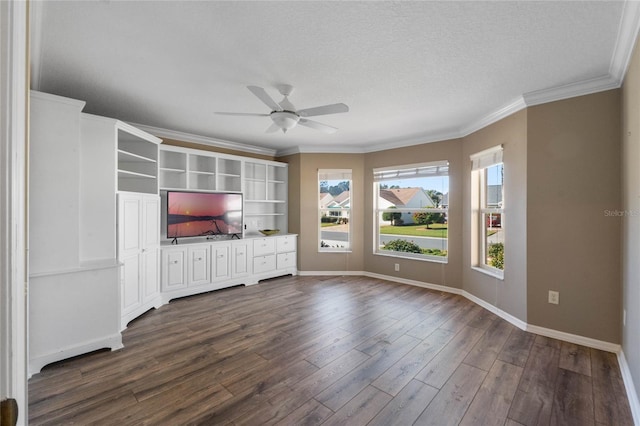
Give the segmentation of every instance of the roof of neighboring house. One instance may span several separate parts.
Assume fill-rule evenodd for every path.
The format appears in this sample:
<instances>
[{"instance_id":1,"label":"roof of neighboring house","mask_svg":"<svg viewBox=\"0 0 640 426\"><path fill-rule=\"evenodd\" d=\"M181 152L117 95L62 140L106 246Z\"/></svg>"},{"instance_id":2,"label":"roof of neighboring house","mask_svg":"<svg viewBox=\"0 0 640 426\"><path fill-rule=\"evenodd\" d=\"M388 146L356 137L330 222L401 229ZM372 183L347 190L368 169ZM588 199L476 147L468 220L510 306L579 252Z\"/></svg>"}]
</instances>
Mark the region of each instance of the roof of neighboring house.
<instances>
[{"instance_id":1,"label":"roof of neighboring house","mask_svg":"<svg viewBox=\"0 0 640 426\"><path fill-rule=\"evenodd\" d=\"M424 192L421 188L395 188L393 189L380 189L380 196L391 203L396 206L404 206L420 191Z\"/></svg>"},{"instance_id":2,"label":"roof of neighboring house","mask_svg":"<svg viewBox=\"0 0 640 426\"><path fill-rule=\"evenodd\" d=\"M333 198L338 204L342 205L347 201L349 201L350 197L350 191L343 191L343 192L333 197Z\"/></svg>"},{"instance_id":3,"label":"roof of neighboring house","mask_svg":"<svg viewBox=\"0 0 640 426\"><path fill-rule=\"evenodd\" d=\"M320 207L323 208L327 208L330 204L334 203L334 199L332 195L329 193L319 193L319 197Z\"/></svg>"}]
</instances>

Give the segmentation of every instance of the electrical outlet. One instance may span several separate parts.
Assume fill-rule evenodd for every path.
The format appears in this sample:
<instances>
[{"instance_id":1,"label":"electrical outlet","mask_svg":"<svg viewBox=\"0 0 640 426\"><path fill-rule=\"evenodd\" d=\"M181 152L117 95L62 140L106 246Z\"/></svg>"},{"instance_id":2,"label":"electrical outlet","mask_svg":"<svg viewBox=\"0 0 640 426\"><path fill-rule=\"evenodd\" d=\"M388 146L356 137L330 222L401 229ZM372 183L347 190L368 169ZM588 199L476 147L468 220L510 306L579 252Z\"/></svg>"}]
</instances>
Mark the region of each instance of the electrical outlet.
<instances>
[{"instance_id":1,"label":"electrical outlet","mask_svg":"<svg viewBox=\"0 0 640 426\"><path fill-rule=\"evenodd\" d=\"M400 271L400 266L397 262L396 264L395 262L394 269L396 272Z\"/></svg>"},{"instance_id":2,"label":"electrical outlet","mask_svg":"<svg viewBox=\"0 0 640 426\"><path fill-rule=\"evenodd\" d=\"M552 291L550 290L548 294L548 303L553 304L559 304L559 292L557 291Z\"/></svg>"}]
</instances>

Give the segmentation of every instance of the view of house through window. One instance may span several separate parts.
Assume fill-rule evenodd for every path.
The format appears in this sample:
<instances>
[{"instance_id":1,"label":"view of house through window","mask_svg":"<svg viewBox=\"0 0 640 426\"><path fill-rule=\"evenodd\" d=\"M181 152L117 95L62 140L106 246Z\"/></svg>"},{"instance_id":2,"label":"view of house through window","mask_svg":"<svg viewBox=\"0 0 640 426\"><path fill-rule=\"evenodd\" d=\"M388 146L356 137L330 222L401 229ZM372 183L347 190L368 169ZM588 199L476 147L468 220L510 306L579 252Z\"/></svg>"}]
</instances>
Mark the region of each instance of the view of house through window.
<instances>
[{"instance_id":1,"label":"view of house through window","mask_svg":"<svg viewBox=\"0 0 640 426\"><path fill-rule=\"evenodd\" d=\"M330 252L341 251L349 251L351 247L350 220L351 190L351 178L352 174L351 170L337 169L320 169L318 173L319 191L319 251L326 251Z\"/></svg>"},{"instance_id":2,"label":"view of house through window","mask_svg":"<svg viewBox=\"0 0 640 426\"><path fill-rule=\"evenodd\" d=\"M448 161L436 162L374 169L374 192L376 229L374 253L380 254L445 261L448 251L448 222L447 217L449 197Z\"/></svg>"},{"instance_id":3,"label":"view of house through window","mask_svg":"<svg viewBox=\"0 0 640 426\"><path fill-rule=\"evenodd\" d=\"M479 153L472 156L472 203L476 220L473 227L478 247L474 265L492 270L501 275L504 268L504 253L505 249L504 228L504 203L503 199L504 177L504 170L502 160L502 147L500 146Z\"/></svg>"}]
</instances>

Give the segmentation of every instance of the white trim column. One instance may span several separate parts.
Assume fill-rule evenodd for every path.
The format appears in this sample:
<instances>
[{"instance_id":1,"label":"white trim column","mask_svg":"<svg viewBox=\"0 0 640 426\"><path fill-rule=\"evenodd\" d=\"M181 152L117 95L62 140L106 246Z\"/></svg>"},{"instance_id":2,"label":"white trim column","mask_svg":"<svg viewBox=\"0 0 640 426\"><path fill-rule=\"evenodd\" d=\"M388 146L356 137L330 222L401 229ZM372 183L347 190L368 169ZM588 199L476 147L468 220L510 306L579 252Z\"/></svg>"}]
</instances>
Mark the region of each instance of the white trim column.
<instances>
[{"instance_id":1,"label":"white trim column","mask_svg":"<svg viewBox=\"0 0 640 426\"><path fill-rule=\"evenodd\" d=\"M0 400L12 398L18 402L18 425L27 424L27 330L28 294L27 287L27 151L28 129L28 1L0 1Z\"/></svg>"}]
</instances>

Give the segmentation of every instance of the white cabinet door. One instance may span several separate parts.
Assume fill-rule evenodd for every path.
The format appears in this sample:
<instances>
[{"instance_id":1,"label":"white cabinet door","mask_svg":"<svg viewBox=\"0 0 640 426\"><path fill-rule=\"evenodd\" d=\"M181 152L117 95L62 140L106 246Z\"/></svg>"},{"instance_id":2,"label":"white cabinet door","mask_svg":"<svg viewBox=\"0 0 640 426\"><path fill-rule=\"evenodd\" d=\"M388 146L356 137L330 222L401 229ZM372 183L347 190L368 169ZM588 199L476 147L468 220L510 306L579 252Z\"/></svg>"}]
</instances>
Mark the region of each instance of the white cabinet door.
<instances>
[{"instance_id":1,"label":"white cabinet door","mask_svg":"<svg viewBox=\"0 0 640 426\"><path fill-rule=\"evenodd\" d=\"M145 195L142 199L142 206L143 208L141 225L142 237L142 245L144 248L159 247L160 243L160 197L153 195Z\"/></svg>"},{"instance_id":2,"label":"white cabinet door","mask_svg":"<svg viewBox=\"0 0 640 426\"><path fill-rule=\"evenodd\" d=\"M195 285L206 284L210 282L210 264L209 260L210 246L203 246L201 247L191 247L188 249L189 255L189 285Z\"/></svg>"},{"instance_id":3,"label":"white cabinet door","mask_svg":"<svg viewBox=\"0 0 640 426\"><path fill-rule=\"evenodd\" d=\"M118 236L119 258L135 253L139 253L141 249L140 217L142 206L140 196L135 194L119 194Z\"/></svg>"},{"instance_id":4,"label":"white cabinet door","mask_svg":"<svg viewBox=\"0 0 640 426\"><path fill-rule=\"evenodd\" d=\"M122 315L128 314L138 308L142 303L140 287L140 276L139 272L140 266L140 256L137 254L133 254L122 258L120 260L122 264L121 269L121 305Z\"/></svg>"},{"instance_id":5,"label":"white cabinet door","mask_svg":"<svg viewBox=\"0 0 640 426\"><path fill-rule=\"evenodd\" d=\"M144 250L141 256L142 265L141 266L142 274L141 272L142 284L142 299L144 303L152 299L158 295L160 291L160 250L157 248L144 249Z\"/></svg>"},{"instance_id":6,"label":"white cabinet door","mask_svg":"<svg viewBox=\"0 0 640 426\"><path fill-rule=\"evenodd\" d=\"M233 242L231 248L231 261L232 271L231 275L235 278L250 275L251 271L249 268L250 266L249 257L250 259L249 247L249 243L244 241Z\"/></svg>"},{"instance_id":7,"label":"white cabinet door","mask_svg":"<svg viewBox=\"0 0 640 426\"><path fill-rule=\"evenodd\" d=\"M126 315L134 311L142 305L141 273L140 268L141 240L140 225L141 203L141 198L137 195L133 194L119 194L118 205L119 209L118 214L118 259L123 264L121 274L121 305L122 315Z\"/></svg>"},{"instance_id":8,"label":"white cabinet door","mask_svg":"<svg viewBox=\"0 0 640 426\"><path fill-rule=\"evenodd\" d=\"M144 195L142 202L141 228L142 234L141 276L142 282L142 301L147 302L158 296L160 289L160 202L159 196L154 196Z\"/></svg>"},{"instance_id":9,"label":"white cabinet door","mask_svg":"<svg viewBox=\"0 0 640 426\"><path fill-rule=\"evenodd\" d=\"M187 287L186 253L186 249L176 250L162 250L162 287L163 291L170 291L180 289Z\"/></svg>"},{"instance_id":10,"label":"white cabinet door","mask_svg":"<svg viewBox=\"0 0 640 426\"><path fill-rule=\"evenodd\" d=\"M230 254L231 244L214 244L212 247L212 263L213 275L212 282L218 282L230 278L231 274L230 263Z\"/></svg>"},{"instance_id":11,"label":"white cabinet door","mask_svg":"<svg viewBox=\"0 0 640 426\"><path fill-rule=\"evenodd\" d=\"M125 328L127 323L147 310L158 305L160 294L160 238L159 234L160 218L160 201L159 196L146 194L132 193L119 193L118 198L118 259L123 264L122 271L121 298L121 327Z\"/></svg>"}]
</instances>

